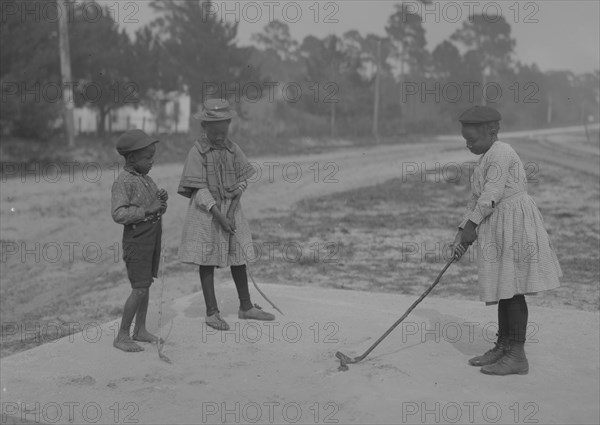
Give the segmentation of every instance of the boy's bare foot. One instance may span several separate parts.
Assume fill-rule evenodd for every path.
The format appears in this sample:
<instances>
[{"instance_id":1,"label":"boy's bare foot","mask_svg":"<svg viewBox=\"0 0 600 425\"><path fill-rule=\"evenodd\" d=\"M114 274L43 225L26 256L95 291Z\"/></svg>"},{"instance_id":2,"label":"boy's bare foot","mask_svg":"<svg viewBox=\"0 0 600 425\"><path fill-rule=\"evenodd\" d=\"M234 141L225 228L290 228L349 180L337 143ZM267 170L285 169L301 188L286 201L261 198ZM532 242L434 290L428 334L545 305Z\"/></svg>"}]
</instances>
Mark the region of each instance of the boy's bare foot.
<instances>
[{"instance_id":1,"label":"boy's bare foot","mask_svg":"<svg viewBox=\"0 0 600 425\"><path fill-rule=\"evenodd\" d=\"M134 331L132 339L136 341L154 343L158 343L159 339L158 337L152 334L146 330L144 329L145 330ZM165 342L161 340L161 344Z\"/></svg>"},{"instance_id":2,"label":"boy's bare foot","mask_svg":"<svg viewBox=\"0 0 600 425\"><path fill-rule=\"evenodd\" d=\"M114 347L126 352L137 352L144 351L144 348L137 344L132 340L128 337L117 336L114 341L113 344Z\"/></svg>"}]
</instances>

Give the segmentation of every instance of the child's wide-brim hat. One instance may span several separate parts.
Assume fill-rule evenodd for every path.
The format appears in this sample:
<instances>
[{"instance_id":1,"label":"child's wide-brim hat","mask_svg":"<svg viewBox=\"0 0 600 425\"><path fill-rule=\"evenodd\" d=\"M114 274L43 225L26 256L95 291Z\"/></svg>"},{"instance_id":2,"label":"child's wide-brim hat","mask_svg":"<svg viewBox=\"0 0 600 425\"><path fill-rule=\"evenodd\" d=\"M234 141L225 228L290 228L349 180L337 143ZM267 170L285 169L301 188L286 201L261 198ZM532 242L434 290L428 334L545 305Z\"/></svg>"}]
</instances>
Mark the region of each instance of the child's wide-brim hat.
<instances>
[{"instance_id":1,"label":"child's wide-brim hat","mask_svg":"<svg viewBox=\"0 0 600 425\"><path fill-rule=\"evenodd\" d=\"M230 106L228 101L223 99L209 99L204 102L203 106L203 110L195 116L198 120L203 121L220 121L232 119L235 115L235 112L231 110Z\"/></svg>"},{"instance_id":2,"label":"child's wide-brim hat","mask_svg":"<svg viewBox=\"0 0 600 425\"><path fill-rule=\"evenodd\" d=\"M138 129L132 129L134 130L129 130L122 134L118 139L116 148L118 153L122 155L131 152L142 149L151 145L158 142L160 140L152 138L147 134L143 131Z\"/></svg>"}]
</instances>

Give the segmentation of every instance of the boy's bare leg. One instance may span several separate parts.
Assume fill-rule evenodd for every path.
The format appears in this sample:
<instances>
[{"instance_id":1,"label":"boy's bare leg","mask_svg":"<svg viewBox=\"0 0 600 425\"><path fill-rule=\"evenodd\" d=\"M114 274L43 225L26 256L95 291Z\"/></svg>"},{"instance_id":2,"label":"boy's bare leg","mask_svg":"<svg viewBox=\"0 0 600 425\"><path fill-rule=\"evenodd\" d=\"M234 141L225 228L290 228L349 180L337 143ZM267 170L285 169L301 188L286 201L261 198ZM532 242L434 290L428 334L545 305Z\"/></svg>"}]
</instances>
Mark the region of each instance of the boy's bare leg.
<instances>
[{"instance_id":1,"label":"boy's bare leg","mask_svg":"<svg viewBox=\"0 0 600 425\"><path fill-rule=\"evenodd\" d=\"M134 327L133 336L133 340L144 342L157 343L159 339L158 337L150 333L146 328L146 318L149 302L149 288L143 288L145 292L138 306L136 313L136 322Z\"/></svg>"},{"instance_id":2,"label":"boy's bare leg","mask_svg":"<svg viewBox=\"0 0 600 425\"><path fill-rule=\"evenodd\" d=\"M143 297L143 290L137 289L132 289L132 291L125 303L120 328L118 334L113 343L113 346L121 350L128 352L137 352L145 350L130 338L129 331L134 317Z\"/></svg>"}]
</instances>

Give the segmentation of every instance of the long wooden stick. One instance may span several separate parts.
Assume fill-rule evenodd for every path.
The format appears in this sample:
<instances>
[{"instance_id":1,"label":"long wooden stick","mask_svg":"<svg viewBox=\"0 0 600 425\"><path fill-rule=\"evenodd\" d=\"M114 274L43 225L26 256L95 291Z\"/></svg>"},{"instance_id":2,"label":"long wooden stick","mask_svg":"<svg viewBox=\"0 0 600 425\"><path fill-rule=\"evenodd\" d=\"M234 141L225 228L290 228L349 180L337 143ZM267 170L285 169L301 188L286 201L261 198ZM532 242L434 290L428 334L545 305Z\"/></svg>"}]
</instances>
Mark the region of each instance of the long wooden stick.
<instances>
[{"instance_id":1,"label":"long wooden stick","mask_svg":"<svg viewBox=\"0 0 600 425\"><path fill-rule=\"evenodd\" d=\"M159 332L159 339L157 344L158 350L158 355L160 359L170 364L173 362L164 354L162 352L164 345L170 334L173 326L173 321L171 321L170 328L163 342L162 335L162 320L163 300L164 288L165 286L164 273L165 262L164 247L161 251L161 261L162 265L161 276L161 285L159 305L159 318L158 322Z\"/></svg>"},{"instance_id":2,"label":"long wooden stick","mask_svg":"<svg viewBox=\"0 0 600 425\"><path fill-rule=\"evenodd\" d=\"M281 314L285 315L266 295L259 287L257 283L256 283L250 270L250 265L245 253L244 248L234 232L233 234L234 240L238 242L241 251L244 258L246 262L246 266L247 272L250 277L253 284L255 288L266 301L276 310ZM229 215L229 211L231 210L235 211L240 201L241 195L238 195L232 198L232 202L229 207L227 215Z\"/></svg>"},{"instance_id":3,"label":"long wooden stick","mask_svg":"<svg viewBox=\"0 0 600 425\"><path fill-rule=\"evenodd\" d=\"M250 270L250 265L248 260L245 254L244 250L235 233L233 233L233 235L236 241L238 241L242 255L243 255L246 262L246 266L247 272L250 277L253 284L255 288L266 301L276 310L280 313L280 314L285 315L266 295L259 287L257 283L256 283Z\"/></svg>"}]
</instances>

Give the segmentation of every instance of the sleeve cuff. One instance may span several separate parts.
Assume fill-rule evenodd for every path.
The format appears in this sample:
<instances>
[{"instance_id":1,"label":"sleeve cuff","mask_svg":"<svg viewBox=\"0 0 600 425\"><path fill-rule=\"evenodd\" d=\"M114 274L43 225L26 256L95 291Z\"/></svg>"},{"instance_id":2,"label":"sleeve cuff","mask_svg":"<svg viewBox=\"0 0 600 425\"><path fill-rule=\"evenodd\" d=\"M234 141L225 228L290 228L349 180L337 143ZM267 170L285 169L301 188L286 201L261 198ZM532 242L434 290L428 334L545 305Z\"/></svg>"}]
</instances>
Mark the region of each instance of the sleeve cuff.
<instances>
[{"instance_id":1,"label":"sleeve cuff","mask_svg":"<svg viewBox=\"0 0 600 425\"><path fill-rule=\"evenodd\" d=\"M473 222L478 226L483 220L484 216L483 218L482 214L476 209L470 213L467 219L466 221L465 219L465 225L468 220L469 220Z\"/></svg>"},{"instance_id":2,"label":"sleeve cuff","mask_svg":"<svg viewBox=\"0 0 600 425\"><path fill-rule=\"evenodd\" d=\"M199 189L194 197L194 201L198 207L202 208L206 208L206 211L210 211L210 209L217 203L208 189Z\"/></svg>"},{"instance_id":3,"label":"sleeve cuff","mask_svg":"<svg viewBox=\"0 0 600 425\"><path fill-rule=\"evenodd\" d=\"M206 208L208 212L210 212L214 205L215 207L216 203L213 199L212 201L208 201L206 205Z\"/></svg>"}]
</instances>

